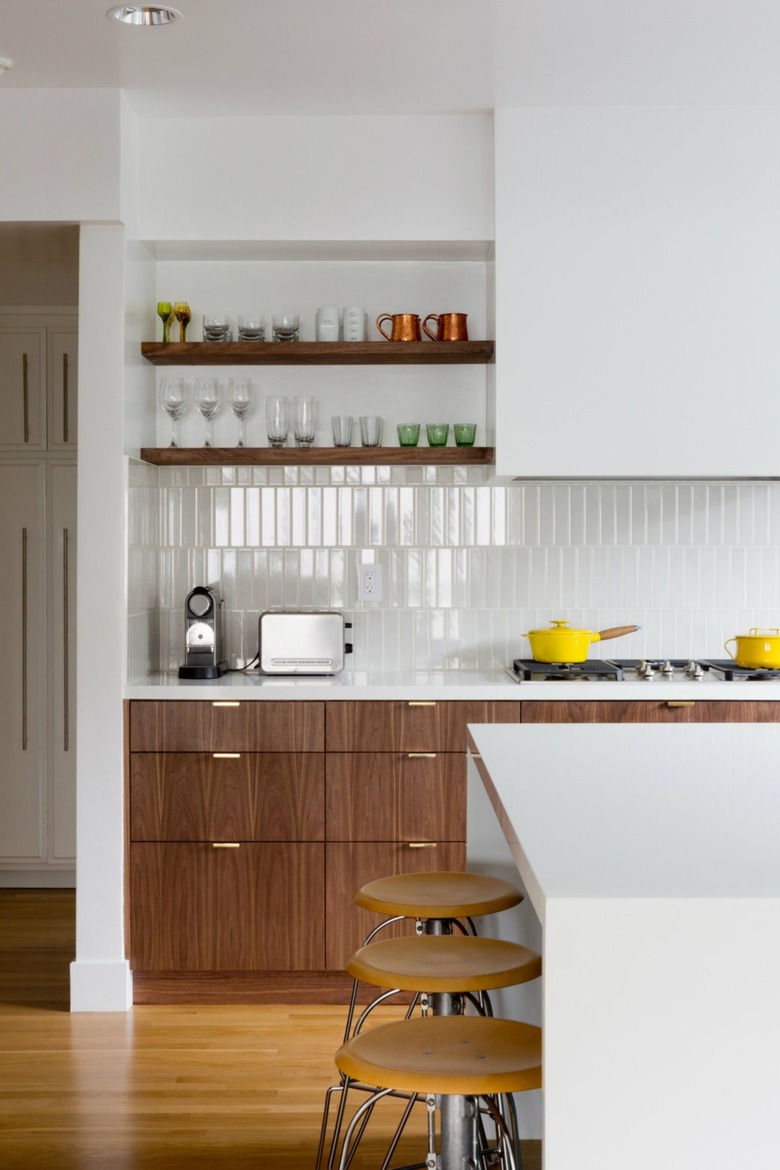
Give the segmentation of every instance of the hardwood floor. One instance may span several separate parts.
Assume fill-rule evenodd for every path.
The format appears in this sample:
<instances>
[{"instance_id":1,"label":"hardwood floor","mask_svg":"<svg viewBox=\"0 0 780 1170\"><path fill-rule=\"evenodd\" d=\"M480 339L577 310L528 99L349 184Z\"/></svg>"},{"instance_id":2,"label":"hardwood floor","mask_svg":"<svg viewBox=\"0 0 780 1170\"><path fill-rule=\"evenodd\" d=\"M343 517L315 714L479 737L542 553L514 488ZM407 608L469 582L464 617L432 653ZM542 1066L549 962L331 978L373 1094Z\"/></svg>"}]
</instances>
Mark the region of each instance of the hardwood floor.
<instances>
[{"instance_id":1,"label":"hardwood floor","mask_svg":"<svg viewBox=\"0 0 780 1170\"><path fill-rule=\"evenodd\" d=\"M340 1042L345 1009L331 1006L136 1007L129 1013L70 1014L68 1010L68 967L74 953L74 903L71 891L0 890L0 1166L5 1170L251 1170L308 1170L314 1165L324 1091L334 1078L333 1053ZM381 1165L382 1130L393 1129L388 1119L383 1126L376 1120L353 1166L362 1170ZM422 1110L396 1162L424 1159L424 1119ZM523 1170L540 1170L538 1143L529 1143Z\"/></svg>"}]
</instances>

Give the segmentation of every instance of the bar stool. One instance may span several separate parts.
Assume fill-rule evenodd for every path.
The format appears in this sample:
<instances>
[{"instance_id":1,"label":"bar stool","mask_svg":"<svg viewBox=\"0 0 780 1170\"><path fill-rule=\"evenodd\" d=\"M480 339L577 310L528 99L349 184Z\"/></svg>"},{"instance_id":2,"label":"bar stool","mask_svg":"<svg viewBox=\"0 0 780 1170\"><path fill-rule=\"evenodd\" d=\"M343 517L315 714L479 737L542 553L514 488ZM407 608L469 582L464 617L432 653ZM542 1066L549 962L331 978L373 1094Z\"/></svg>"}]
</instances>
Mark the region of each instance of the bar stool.
<instances>
[{"instance_id":1,"label":"bar stool","mask_svg":"<svg viewBox=\"0 0 780 1170\"><path fill-rule=\"evenodd\" d=\"M355 903L362 908L382 914L386 918L368 937L367 942L381 929L404 918L416 918L418 933L438 934L451 933L453 924L464 933L476 933L472 918L517 906L523 899L521 892L504 880L485 875L454 871L435 871L393 875L374 880L362 886L354 896Z\"/></svg>"},{"instance_id":2,"label":"bar stool","mask_svg":"<svg viewBox=\"0 0 780 1170\"><path fill-rule=\"evenodd\" d=\"M358 1107L346 1130L338 1170L347 1170L363 1132L364 1123L377 1101L391 1093L408 1093L412 1102L424 1096L428 1110L428 1157L424 1166L444 1170L461 1170L485 1164L484 1157L501 1157L500 1166L517 1170L518 1135L506 1121L496 1099L500 1096L541 1087L541 1028L516 1021L479 1016L472 1017L432 1016L379 1025L358 1034L341 1046L334 1060L348 1087L352 1083L371 1083L378 1089ZM495 1139L488 1155L480 1137L480 1119L486 1111L495 1124ZM440 1160L436 1156L435 1109L440 1113ZM392 1147L382 1165L385 1170L394 1151Z\"/></svg>"},{"instance_id":3,"label":"bar stool","mask_svg":"<svg viewBox=\"0 0 780 1170\"><path fill-rule=\"evenodd\" d=\"M414 996L406 1016L408 1021L418 999L422 1001L424 1017L430 1010L434 1016L462 1016L469 1001L482 1016L493 1016L488 991L533 980L541 974L541 956L527 948L510 942L467 935L422 935L383 940L364 945L350 957L345 968L357 984L362 981L387 990L366 1007L353 1028L353 1009L348 1016L344 1039L345 1043L361 1033L367 1018L377 1005L399 991L413 992ZM376 1082L348 1081L343 1076L341 1082L327 1089L316 1167L320 1167L325 1146L331 1101L334 1093L341 1093L332 1136L328 1166L332 1167L346 1108L348 1089L353 1088L369 1093L375 1103ZM417 1097L411 1099L391 1144L391 1155ZM361 1116L364 1126L370 1116L372 1105Z\"/></svg>"}]
</instances>

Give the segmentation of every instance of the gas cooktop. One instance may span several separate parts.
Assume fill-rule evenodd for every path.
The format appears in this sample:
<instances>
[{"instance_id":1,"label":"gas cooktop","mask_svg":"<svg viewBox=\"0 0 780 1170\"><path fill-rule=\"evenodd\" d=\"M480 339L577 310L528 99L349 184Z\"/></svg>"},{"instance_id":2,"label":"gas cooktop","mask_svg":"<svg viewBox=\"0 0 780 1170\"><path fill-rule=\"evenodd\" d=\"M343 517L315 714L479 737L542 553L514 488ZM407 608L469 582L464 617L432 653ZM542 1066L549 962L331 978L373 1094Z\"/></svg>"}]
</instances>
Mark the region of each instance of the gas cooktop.
<instances>
[{"instance_id":1,"label":"gas cooktop","mask_svg":"<svg viewBox=\"0 0 780 1170\"><path fill-rule=\"evenodd\" d=\"M741 667L731 660L703 659L641 659L587 660L581 663L547 663L517 658L507 673L518 683L526 681L625 681L675 679L679 681L697 681L707 677L725 682L780 680L780 670L766 670Z\"/></svg>"}]
</instances>

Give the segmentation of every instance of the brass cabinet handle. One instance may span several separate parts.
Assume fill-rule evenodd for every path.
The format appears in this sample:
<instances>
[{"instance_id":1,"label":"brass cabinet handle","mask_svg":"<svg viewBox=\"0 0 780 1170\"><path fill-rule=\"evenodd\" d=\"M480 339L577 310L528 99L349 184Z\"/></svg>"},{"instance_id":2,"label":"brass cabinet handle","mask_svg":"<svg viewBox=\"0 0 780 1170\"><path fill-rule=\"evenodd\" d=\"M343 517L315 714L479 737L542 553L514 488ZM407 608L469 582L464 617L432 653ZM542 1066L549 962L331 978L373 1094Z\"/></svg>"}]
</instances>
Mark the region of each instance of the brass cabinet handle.
<instances>
[{"instance_id":1,"label":"brass cabinet handle","mask_svg":"<svg viewBox=\"0 0 780 1170\"><path fill-rule=\"evenodd\" d=\"M437 752L410 752L406 754L408 759L433 759L437 758Z\"/></svg>"},{"instance_id":2,"label":"brass cabinet handle","mask_svg":"<svg viewBox=\"0 0 780 1170\"><path fill-rule=\"evenodd\" d=\"M217 849L236 849L240 848L240 842L212 842L212 848Z\"/></svg>"},{"instance_id":3,"label":"brass cabinet handle","mask_svg":"<svg viewBox=\"0 0 780 1170\"><path fill-rule=\"evenodd\" d=\"M28 615L27 611L28 601L28 576L27 553L28 530L23 526L22 531L22 598L21 613L22 635L22 750L26 752L28 745L28 664L27 633Z\"/></svg>"},{"instance_id":4,"label":"brass cabinet handle","mask_svg":"<svg viewBox=\"0 0 780 1170\"><path fill-rule=\"evenodd\" d=\"M691 700L667 700L666 704L668 708L686 708L695 706L695 701Z\"/></svg>"},{"instance_id":5,"label":"brass cabinet handle","mask_svg":"<svg viewBox=\"0 0 780 1170\"><path fill-rule=\"evenodd\" d=\"M213 759L241 759L241 753L235 752L216 752L211 754Z\"/></svg>"},{"instance_id":6,"label":"brass cabinet handle","mask_svg":"<svg viewBox=\"0 0 780 1170\"><path fill-rule=\"evenodd\" d=\"M69 749L69 596L68 579L69 557L69 530L64 527L63 532L63 732L63 748L66 753Z\"/></svg>"},{"instance_id":7,"label":"brass cabinet handle","mask_svg":"<svg viewBox=\"0 0 780 1170\"><path fill-rule=\"evenodd\" d=\"M240 707L240 701L230 700L223 700L221 701L213 701L212 704L213 707Z\"/></svg>"},{"instance_id":8,"label":"brass cabinet handle","mask_svg":"<svg viewBox=\"0 0 780 1170\"><path fill-rule=\"evenodd\" d=\"M65 351L63 354L63 442L67 443L69 439L68 410L68 375L69 371L68 362L68 355Z\"/></svg>"},{"instance_id":9,"label":"brass cabinet handle","mask_svg":"<svg viewBox=\"0 0 780 1170\"><path fill-rule=\"evenodd\" d=\"M437 705L437 701L431 700L410 700L407 705L410 707L434 707Z\"/></svg>"},{"instance_id":10,"label":"brass cabinet handle","mask_svg":"<svg viewBox=\"0 0 780 1170\"><path fill-rule=\"evenodd\" d=\"M432 849L437 847L438 843L436 842L408 842L408 847L411 849Z\"/></svg>"},{"instance_id":11,"label":"brass cabinet handle","mask_svg":"<svg viewBox=\"0 0 780 1170\"><path fill-rule=\"evenodd\" d=\"M25 415L25 442L29 442L29 382L27 357L26 353L22 353L22 410Z\"/></svg>"}]
</instances>

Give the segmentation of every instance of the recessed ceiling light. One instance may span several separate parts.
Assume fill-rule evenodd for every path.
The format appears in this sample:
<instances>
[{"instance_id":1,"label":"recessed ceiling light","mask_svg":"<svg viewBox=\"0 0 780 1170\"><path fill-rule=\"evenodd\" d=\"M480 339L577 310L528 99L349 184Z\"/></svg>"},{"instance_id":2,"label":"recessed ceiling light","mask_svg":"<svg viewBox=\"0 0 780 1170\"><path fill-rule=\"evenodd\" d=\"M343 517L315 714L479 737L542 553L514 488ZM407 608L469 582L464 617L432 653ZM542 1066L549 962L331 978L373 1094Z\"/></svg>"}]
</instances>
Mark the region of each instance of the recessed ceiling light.
<instances>
[{"instance_id":1,"label":"recessed ceiling light","mask_svg":"<svg viewBox=\"0 0 780 1170\"><path fill-rule=\"evenodd\" d=\"M12 68L14 63L11 59L4 57L0 57L0 75L5 73Z\"/></svg>"},{"instance_id":2,"label":"recessed ceiling light","mask_svg":"<svg viewBox=\"0 0 780 1170\"><path fill-rule=\"evenodd\" d=\"M155 27L171 23L181 18L182 13L172 8L155 6L119 6L108 11L107 16L121 23L137 26Z\"/></svg>"}]
</instances>

